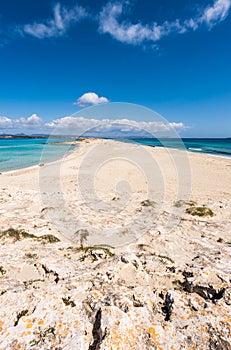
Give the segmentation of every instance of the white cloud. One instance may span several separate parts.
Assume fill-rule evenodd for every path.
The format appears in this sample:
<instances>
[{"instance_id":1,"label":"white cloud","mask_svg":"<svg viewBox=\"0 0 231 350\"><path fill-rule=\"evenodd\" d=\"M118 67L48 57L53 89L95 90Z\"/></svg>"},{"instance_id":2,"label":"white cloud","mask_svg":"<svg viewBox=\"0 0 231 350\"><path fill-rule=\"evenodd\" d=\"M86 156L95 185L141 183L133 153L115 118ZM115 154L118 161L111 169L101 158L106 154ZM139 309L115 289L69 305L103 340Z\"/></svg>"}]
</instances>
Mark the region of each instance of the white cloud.
<instances>
[{"instance_id":1,"label":"white cloud","mask_svg":"<svg viewBox=\"0 0 231 350\"><path fill-rule=\"evenodd\" d=\"M60 5L58 2L54 7L53 11L54 13L54 18L46 21L43 23L36 22L32 24L28 24L24 25L23 30L25 33L33 36L40 39L46 38L57 37L64 35L66 33L70 26L78 22L83 18L87 17L87 13L85 9L80 6L76 6L70 9L68 9Z\"/></svg>"},{"instance_id":2,"label":"white cloud","mask_svg":"<svg viewBox=\"0 0 231 350\"><path fill-rule=\"evenodd\" d=\"M177 122L157 121L145 122L147 121L138 121L127 119L109 119L107 118L100 120L92 118L91 119L83 117L68 116L54 120L46 124L37 114L33 114L27 118L12 119L5 116L0 116L0 129L1 133L32 132L36 133L41 132L48 132L49 129L52 134L81 136L86 133L98 136L120 136L125 133L131 136L135 134L144 135L144 137L148 133L155 136L163 133L167 136L173 135L174 131L181 131L189 128L181 122Z\"/></svg>"},{"instance_id":3,"label":"white cloud","mask_svg":"<svg viewBox=\"0 0 231 350\"><path fill-rule=\"evenodd\" d=\"M190 30L197 30L200 25L205 24L210 27L224 20L228 14L231 6L231 0L216 0L212 6L209 6L194 18L187 19L183 21L177 19L172 22L165 21L164 23L158 24L155 22L145 25L139 22L135 24L125 21L119 22L119 18L123 13L124 7L122 3L108 3L102 10L99 17L99 23L100 21L99 29L101 33L107 33L120 42L136 45L140 44L146 41L157 42L162 38L174 32L180 34L182 34Z\"/></svg>"},{"instance_id":4,"label":"white cloud","mask_svg":"<svg viewBox=\"0 0 231 350\"><path fill-rule=\"evenodd\" d=\"M155 43L172 33L182 34L191 30L196 31L200 26L205 25L210 28L222 21L228 16L231 6L231 0L214 0L210 0L210 5L203 9L194 17L183 20L177 19L171 22L166 20L162 23L153 22L148 24L144 24L139 21L136 23L132 23L128 20L119 20L125 11L124 5L130 3L120 0L117 2L110 2L104 6L99 14L95 17L99 24L99 32L109 34L115 39L121 42L130 44L137 45L147 42ZM40 39L64 36L70 27L85 18L93 20L93 17L87 13L86 9L79 5L68 8L57 2L53 9L53 18L47 19L43 21L38 21L24 25L23 27L16 30L22 34L27 34Z\"/></svg>"},{"instance_id":5,"label":"white cloud","mask_svg":"<svg viewBox=\"0 0 231 350\"><path fill-rule=\"evenodd\" d=\"M37 114L32 114L30 117L26 118L22 118L14 120L14 124L17 124L26 127L30 126L31 127L35 127L40 125L44 122L43 121Z\"/></svg>"},{"instance_id":6,"label":"white cloud","mask_svg":"<svg viewBox=\"0 0 231 350\"><path fill-rule=\"evenodd\" d=\"M27 128L32 129L42 125L43 124L43 120L36 114L32 114L31 116L27 118L11 119L7 117L3 116L0 116L0 129L4 130L11 129L16 129Z\"/></svg>"},{"instance_id":7,"label":"white cloud","mask_svg":"<svg viewBox=\"0 0 231 350\"><path fill-rule=\"evenodd\" d=\"M89 92L82 95L82 96L78 98L76 102L74 104L79 106L82 107L89 105L96 105L109 102L109 100L105 97L99 97L96 93L92 92Z\"/></svg>"},{"instance_id":8,"label":"white cloud","mask_svg":"<svg viewBox=\"0 0 231 350\"><path fill-rule=\"evenodd\" d=\"M227 16L229 12L231 5L231 0L216 0L213 6L206 8L201 18L202 23L203 21L207 23L208 26L212 26L216 24L216 23L224 20Z\"/></svg>"},{"instance_id":9,"label":"white cloud","mask_svg":"<svg viewBox=\"0 0 231 350\"><path fill-rule=\"evenodd\" d=\"M118 17L122 14L123 10L123 5L118 3L115 4L109 3L103 9L100 14L100 31L104 33L108 33L112 35L116 39L119 41L128 43L133 44L138 44L148 39L154 41L156 41L160 39L162 35L162 28L155 23L154 23L152 27L147 26L140 24L142 23L133 24L125 22L121 23L118 22Z\"/></svg>"},{"instance_id":10,"label":"white cloud","mask_svg":"<svg viewBox=\"0 0 231 350\"><path fill-rule=\"evenodd\" d=\"M189 128L181 122L172 122L170 123L162 121L151 121L153 122L138 121L126 119L104 119L100 120L94 119L90 119L83 117L76 117L68 116L66 117L54 120L51 122L46 124L46 126L52 129L55 134L60 134L81 135L87 132L91 132L103 134L103 133L117 131L117 133L129 132L131 133L138 130L147 132L153 135L157 133L164 133L168 134L174 131L174 130L179 131Z\"/></svg>"},{"instance_id":11,"label":"white cloud","mask_svg":"<svg viewBox=\"0 0 231 350\"><path fill-rule=\"evenodd\" d=\"M12 123L12 120L11 119L4 116L0 116L0 129L2 129L11 127Z\"/></svg>"}]
</instances>

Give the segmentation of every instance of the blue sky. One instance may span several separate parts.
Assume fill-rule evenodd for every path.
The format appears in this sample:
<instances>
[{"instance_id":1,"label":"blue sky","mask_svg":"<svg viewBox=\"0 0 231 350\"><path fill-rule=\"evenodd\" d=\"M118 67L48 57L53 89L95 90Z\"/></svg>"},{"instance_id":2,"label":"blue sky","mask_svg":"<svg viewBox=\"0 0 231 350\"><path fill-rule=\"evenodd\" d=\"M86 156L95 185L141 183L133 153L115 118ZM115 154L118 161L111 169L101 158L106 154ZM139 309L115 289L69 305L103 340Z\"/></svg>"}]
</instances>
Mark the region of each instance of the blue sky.
<instances>
[{"instance_id":1,"label":"blue sky","mask_svg":"<svg viewBox=\"0 0 231 350\"><path fill-rule=\"evenodd\" d=\"M123 102L139 104L156 111L168 120L183 137L231 137L231 131L231 0L171 0L97 1L82 0L48 1L8 0L0 3L0 132L25 132L50 131L57 120L65 124L65 117L82 110L85 106L97 105L109 102ZM110 118L109 114L100 118ZM84 111L77 114L84 116Z\"/></svg>"}]
</instances>

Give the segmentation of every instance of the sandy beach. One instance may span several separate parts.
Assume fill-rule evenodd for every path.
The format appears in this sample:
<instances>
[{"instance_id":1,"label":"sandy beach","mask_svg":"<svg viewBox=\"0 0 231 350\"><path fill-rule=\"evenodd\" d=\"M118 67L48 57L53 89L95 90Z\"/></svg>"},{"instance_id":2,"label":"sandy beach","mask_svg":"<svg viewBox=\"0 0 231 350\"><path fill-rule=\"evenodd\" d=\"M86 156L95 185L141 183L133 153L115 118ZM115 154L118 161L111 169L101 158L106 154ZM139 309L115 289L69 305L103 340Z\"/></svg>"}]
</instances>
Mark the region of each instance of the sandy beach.
<instances>
[{"instance_id":1,"label":"sandy beach","mask_svg":"<svg viewBox=\"0 0 231 350\"><path fill-rule=\"evenodd\" d=\"M108 140L93 139L82 141L75 150L62 160L48 164L1 174L0 203L1 242L0 249L0 349L164 349L231 349L231 276L231 158L226 158Z\"/></svg>"}]
</instances>

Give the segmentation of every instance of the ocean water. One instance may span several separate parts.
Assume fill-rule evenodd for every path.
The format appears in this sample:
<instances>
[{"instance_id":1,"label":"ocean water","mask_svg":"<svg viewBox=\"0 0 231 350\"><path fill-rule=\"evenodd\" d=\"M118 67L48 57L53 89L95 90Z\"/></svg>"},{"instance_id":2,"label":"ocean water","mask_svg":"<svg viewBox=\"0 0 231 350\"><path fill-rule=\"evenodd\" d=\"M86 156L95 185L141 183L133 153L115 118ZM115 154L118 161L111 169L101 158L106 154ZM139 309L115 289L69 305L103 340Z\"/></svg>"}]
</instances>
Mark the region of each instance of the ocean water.
<instances>
[{"instance_id":1,"label":"ocean water","mask_svg":"<svg viewBox=\"0 0 231 350\"><path fill-rule=\"evenodd\" d=\"M166 147L178 149L185 150L197 153L202 153L215 155L220 156L231 157L231 138L221 139L195 138L197 139L189 138L180 140L174 139L163 139L159 140L155 139L141 139L137 138L132 140L134 142L145 145L153 146Z\"/></svg>"},{"instance_id":2,"label":"ocean water","mask_svg":"<svg viewBox=\"0 0 231 350\"><path fill-rule=\"evenodd\" d=\"M2 172L19 169L35 165L42 163L50 162L65 156L67 152L71 151L75 146L65 145L61 145L53 144L57 142L68 141L67 139L54 138L50 139L41 138L35 139L28 139L24 138L16 139L6 139L0 138L0 172Z\"/></svg>"},{"instance_id":3,"label":"ocean water","mask_svg":"<svg viewBox=\"0 0 231 350\"><path fill-rule=\"evenodd\" d=\"M69 151L73 150L76 146L58 145L53 143L67 141L67 139L21 139L0 139L0 172L14 170L52 161L61 158L66 155ZM144 145L166 147L187 150L192 152L201 153L214 154L212 155L231 157L231 138L227 139L184 139L180 140L172 139L164 139L160 140L154 139L138 139L122 140L128 142L135 142Z\"/></svg>"}]
</instances>

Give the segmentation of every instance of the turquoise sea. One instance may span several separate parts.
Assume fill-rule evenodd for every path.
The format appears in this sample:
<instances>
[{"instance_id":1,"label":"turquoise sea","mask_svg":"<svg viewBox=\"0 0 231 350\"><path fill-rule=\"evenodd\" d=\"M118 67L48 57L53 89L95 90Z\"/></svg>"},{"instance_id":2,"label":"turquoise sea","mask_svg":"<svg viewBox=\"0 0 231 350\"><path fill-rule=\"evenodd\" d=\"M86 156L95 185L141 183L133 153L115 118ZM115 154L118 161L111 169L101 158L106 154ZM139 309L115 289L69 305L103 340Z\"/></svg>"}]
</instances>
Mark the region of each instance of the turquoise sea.
<instances>
[{"instance_id":1,"label":"turquoise sea","mask_svg":"<svg viewBox=\"0 0 231 350\"><path fill-rule=\"evenodd\" d=\"M39 164L48 162L53 161L62 157L68 152L72 150L76 146L59 145L55 144L56 142L69 141L71 140L56 138L49 139L41 138L31 138L8 139L0 138L0 172L1 172L19 169Z\"/></svg>"},{"instance_id":2,"label":"turquoise sea","mask_svg":"<svg viewBox=\"0 0 231 350\"><path fill-rule=\"evenodd\" d=\"M38 164L52 161L62 157L68 152L72 150L75 146L57 145L56 142L68 141L65 139L56 138L48 139L41 138L35 139L22 138L18 139L0 139L0 172L18 169ZM165 139L161 140L153 139L138 139L122 140L129 142L134 142L145 145L167 147L179 149L185 149L192 152L201 153L214 154L212 155L231 157L231 138L225 139L184 139L180 140L172 139Z\"/></svg>"},{"instance_id":3,"label":"turquoise sea","mask_svg":"<svg viewBox=\"0 0 231 350\"><path fill-rule=\"evenodd\" d=\"M146 140L145 138L141 139L137 138L132 141L144 145L165 147L178 149L185 150L198 153L212 154L213 155L231 157L231 138L219 138L215 139L215 138L211 139L207 138L185 138L177 140L178 139L160 139L162 140L147 138Z\"/></svg>"}]
</instances>

